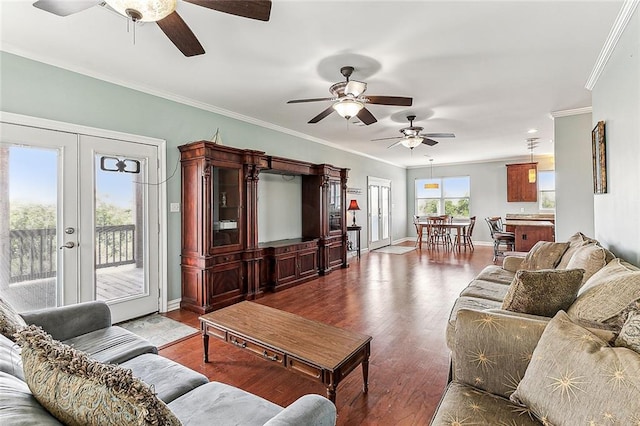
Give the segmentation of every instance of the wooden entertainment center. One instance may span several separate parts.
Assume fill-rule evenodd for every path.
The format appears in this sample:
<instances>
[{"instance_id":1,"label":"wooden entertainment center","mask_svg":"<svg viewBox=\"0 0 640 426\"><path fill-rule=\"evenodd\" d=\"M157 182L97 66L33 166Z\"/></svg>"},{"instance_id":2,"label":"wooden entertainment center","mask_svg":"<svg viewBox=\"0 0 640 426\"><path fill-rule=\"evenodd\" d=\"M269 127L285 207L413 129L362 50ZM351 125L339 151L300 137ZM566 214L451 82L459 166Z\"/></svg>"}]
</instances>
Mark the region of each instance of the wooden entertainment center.
<instances>
[{"instance_id":1,"label":"wooden entertainment center","mask_svg":"<svg viewBox=\"0 0 640 426\"><path fill-rule=\"evenodd\" d=\"M336 268L347 267L347 251L346 194L348 169L325 164L315 164L267 155L262 151L234 148L203 141L199 141L180 146L182 183L182 227L181 262L182 296L181 307L202 314L245 300L257 299L266 291L281 290L329 273ZM264 242L258 242L258 186L261 173L301 176L302 183L301 206L302 235L298 238Z\"/></svg>"}]
</instances>

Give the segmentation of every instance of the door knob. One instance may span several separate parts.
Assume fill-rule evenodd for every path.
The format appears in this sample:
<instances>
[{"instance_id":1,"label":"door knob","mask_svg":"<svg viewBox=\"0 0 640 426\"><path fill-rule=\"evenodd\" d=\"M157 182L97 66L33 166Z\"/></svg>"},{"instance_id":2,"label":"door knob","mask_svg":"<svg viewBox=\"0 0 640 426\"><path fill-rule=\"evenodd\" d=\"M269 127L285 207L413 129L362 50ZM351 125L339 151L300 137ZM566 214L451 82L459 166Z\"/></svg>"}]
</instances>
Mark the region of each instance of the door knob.
<instances>
[{"instance_id":1,"label":"door knob","mask_svg":"<svg viewBox=\"0 0 640 426\"><path fill-rule=\"evenodd\" d=\"M70 241L68 242L67 242L60 247L60 249L67 248L73 248L75 247L75 243Z\"/></svg>"}]
</instances>

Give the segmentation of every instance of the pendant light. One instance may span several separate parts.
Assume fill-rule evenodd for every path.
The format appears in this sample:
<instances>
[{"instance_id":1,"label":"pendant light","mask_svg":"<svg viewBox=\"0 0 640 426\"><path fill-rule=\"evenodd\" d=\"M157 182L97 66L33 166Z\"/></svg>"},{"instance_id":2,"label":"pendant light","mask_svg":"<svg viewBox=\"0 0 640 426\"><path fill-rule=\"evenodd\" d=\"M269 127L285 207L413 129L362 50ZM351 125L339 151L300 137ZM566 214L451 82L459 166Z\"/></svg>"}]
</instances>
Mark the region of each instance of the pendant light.
<instances>
[{"instance_id":1,"label":"pendant light","mask_svg":"<svg viewBox=\"0 0 640 426\"><path fill-rule=\"evenodd\" d=\"M540 138L530 138L526 140L530 151L530 162L532 164L528 171L528 183L536 183L537 179L537 168L534 162L533 151L537 144L537 140Z\"/></svg>"}]
</instances>

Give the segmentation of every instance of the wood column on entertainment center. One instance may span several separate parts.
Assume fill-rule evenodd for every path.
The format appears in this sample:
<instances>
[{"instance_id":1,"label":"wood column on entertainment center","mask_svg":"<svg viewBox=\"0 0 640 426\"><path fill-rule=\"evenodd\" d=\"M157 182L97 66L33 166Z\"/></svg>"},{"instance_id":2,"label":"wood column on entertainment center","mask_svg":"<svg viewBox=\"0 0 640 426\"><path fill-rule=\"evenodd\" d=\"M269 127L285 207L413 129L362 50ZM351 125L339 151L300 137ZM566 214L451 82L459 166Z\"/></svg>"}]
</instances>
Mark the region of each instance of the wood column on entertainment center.
<instances>
[{"instance_id":1,"label":"wood column on entertainment center","mask_svg":"<svg viewBox=\"0 0 640 426\"><path fill-rule=\"evenodd\" d=\"M182 285L181 307L202 314L245 300L251 300L262 296L263 291L273 291L300 284L339 267L347 267L346 246L347 242L345 205L348 170L325 164L316 164L267 155L261 151L222 146L205 140L180 146L182 171L182 243L181 247ZM270 173L301 176L302 182L301 207L302 234L300 238L258 243L258 186L261 173Z\"/></svg>"}]
</instances>

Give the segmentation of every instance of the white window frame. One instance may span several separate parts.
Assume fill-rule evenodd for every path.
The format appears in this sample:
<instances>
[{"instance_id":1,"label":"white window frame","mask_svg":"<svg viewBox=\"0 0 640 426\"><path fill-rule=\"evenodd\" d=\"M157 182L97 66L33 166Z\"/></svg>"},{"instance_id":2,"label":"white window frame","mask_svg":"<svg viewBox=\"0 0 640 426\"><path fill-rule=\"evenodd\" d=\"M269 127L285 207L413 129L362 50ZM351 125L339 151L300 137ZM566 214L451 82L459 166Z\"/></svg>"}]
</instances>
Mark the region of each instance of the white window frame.
<instances>
[{"instance_id":1,"label":"white window frame","mask_svg":"<svg viewBox=\"0 0 640 426\"><path fill-rule=\"evenodd\" d=\"M467 175L463 175L461 176L455 176L432 178L416 178L414 184L414 195L415 199L414 208L414 214L420 216L424 215L418 211L418 205L421 200L437 200L437 206L438 206L436 214L443 214L445 211L445 204L447 200L453 200L468 199L469 203L469 216L459 216L459 218L467 218L471 216L471 198L470 194L471 186L471 178ZM459 179L461 178L467 178L469 181L469 195L466 197L457 197L453 198L444 196L445 191L446 181L450 179ZM417 186L419 181L438 181L441 188L441 196L438 198L418 198L417 193Z\"/></svg>"}]
</instances>

